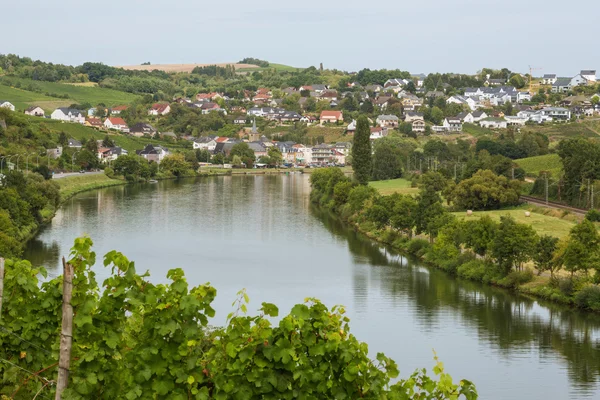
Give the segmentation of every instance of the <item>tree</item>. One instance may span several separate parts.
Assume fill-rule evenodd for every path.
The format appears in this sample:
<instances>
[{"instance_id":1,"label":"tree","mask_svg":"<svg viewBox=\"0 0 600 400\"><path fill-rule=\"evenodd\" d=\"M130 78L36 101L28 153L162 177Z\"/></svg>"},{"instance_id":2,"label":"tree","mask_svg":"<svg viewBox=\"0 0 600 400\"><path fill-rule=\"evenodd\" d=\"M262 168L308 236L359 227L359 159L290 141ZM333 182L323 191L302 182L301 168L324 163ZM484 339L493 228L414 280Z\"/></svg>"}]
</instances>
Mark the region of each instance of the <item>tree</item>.
<instances>
[{"instance_id":1,"label":"tree","mask_svg":"<svg viewBox=\"0 0 600 400\"><path fill-rule=\"evenodd\" d=\"M510 84L518 89L520 89L524 87L526 83L523 77L519 74L515 74L510 78L509 82Z\"/></svg>"},{"instance_id":2,"label":"tree","mask_svg":"<svg viewBox=\"0 0 600 400\"><path fill-rule=\"evenodd\" d=\"M102 142L102 146L107 148L111 148L115 147L115 143L113 139L108 135L106 135L103 140Z\"/></svg>"},{"instance_id":3,"label":"tree","mask_svg":"<svg viewBox=\"0 0 600 400\"><path fill-rule=\"evenodd\" d=\"M246 165L247 168L252 168L254 164L255 159L255 155L254 151L250 148L248 144L244 142L240 142L242 143L237 143L233 146L229 155L230 159L237 155L241 158L242 162Z\"/></svg>"},{"instance_id":4,"label":"tree","mask_svg":"<svg viewBox=\"0 0 600 400\"><path fill-rule=\"evenodd\" d=\"M362 114L358 119L352 150L352 154L354 177L359 184L366 185L368 182L371 175L372 167L371 153L370 132L369 123L367 117Z\"/></svg>"},{"instance_id":5,"label":"tree","mask_svg":"<svg viewBox=\"0 0 600 400\"><path fill-rule=\"evenodd\" d=\"M176 154L172 154L164 157L160 164L160 170L169 173L177 177L182 176L189 175L193 173L192 167L185 159L185 155L178 153Z\"/></svg>"},{"instance_id":6,"label":"tree","mask_svg":"<svg viewBox=\"0 0 600 400\"><path fill-rule=\"evenodd\" d=\"M402 173L401 158L400 150L391 141L385 140L388 138L383 138L375 142L374 147L372 177L375 181L380 180L395 179L401 177Z\"/></svg>"},{"instance_id":7,"label":"tree","mask_svg":"<svg viewBox=\"0 0 600 400\"><path fill-rule=\"evenodd\" d=\"M492 220L490 216L485 215L478 220L466 222L464 225L464 229L465 245L479 255L485 257L489 255L493 243L498 230L498 223Z\"/></svg>"},{"instance_id":8,"label":"tree","mask_svg":"<svg viewBox=\"0 0 600 400\"><path fill-rule=\"evenodd\" d=\"M488 170L480 170L471 177L460 182L455 188L452 194L452 200L456 206L462 209L480 210L493 209L498 209L505 206L518 204L519 198L519 184L515 181L509 181L505 176L499 176Z\"/></svg>"},{"instance_id":9,"label":"tree","mask_svg":"<svg viewBox=\"0 0 600 400\"><path fill-rule=\"evenodd\" d=\"M417 202L411 195L399 195L395 200L393 211L390 221L393 228L403 232L411 238L414 227L417 209Z\"/></svg>"},{"instance_id":10,"label":"tree","mask_svg":"<svg viewBox=\"0 0 600 400\"><path fill-rule=\"evenodd\" d=\"M373 104L370 100L366 100L361 104L360 108L360 112L364 114L371 114L374 112L374 108Z\"/></svg>"},{"instance_id":11,"label":"tree","mask_svg":"<svg viewBox=\"0 0 600 400\"><path fill-rule=\"evenodd\" d=\"M558 238L547 235L542 235L536 245L533 256L533 260L538 271L538 275L545 271L550 271L552 277L554 277L555 268L557 264L554 261L554 256L557 249L558 242Z\"/></svg>"},{"instance_id":12,"label":"tree","mask_svg":"<svg viewBox=\"0 0 600 400\"><path fill-rule=\"evenodd\" d=\"M503 270L506 276L514 267L521 268L524 263L530 260L534 253L537 240L536 233L530 225L518 224L511 216L501 216L499 225L492 247L492 255Z\"/></svg>"},{"instance_id":13,"label":"tree","mask_svg":"<svg viewBox=\"0 0 600 400\"><path fill-rule=\"evenodd\" d=\"M441 109L437 107L433 107L431 110L430 121L436 125L441 125L444 119L444 113Z\"/></svg>"},{"instance_id":14,"label":"tree","mask_svg":"<svg viewBox=\"0 0 600 400\"><path fill-rule=\"evenodd\" d=\"M282 154L278 147L274 146L273 146L268 149L267 153L269 158L269 164L275 166L279 166L282 162L283 159Z\"/></svg>"}]
</instances>

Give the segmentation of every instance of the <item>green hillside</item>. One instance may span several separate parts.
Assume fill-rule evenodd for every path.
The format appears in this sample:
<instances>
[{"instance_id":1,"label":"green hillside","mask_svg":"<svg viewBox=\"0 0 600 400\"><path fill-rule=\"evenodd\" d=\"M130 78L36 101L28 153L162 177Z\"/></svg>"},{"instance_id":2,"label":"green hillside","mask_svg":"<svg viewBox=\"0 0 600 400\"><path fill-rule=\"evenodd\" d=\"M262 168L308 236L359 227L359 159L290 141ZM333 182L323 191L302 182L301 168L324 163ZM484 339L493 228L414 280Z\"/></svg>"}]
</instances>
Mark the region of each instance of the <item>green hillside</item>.
<instances>
[{"instance_id":1,"label":"green hillside","mask_svg":"<svg viewBox=\"0 0 600 400\"><path fill-rule=\"evenodd\" d=\"M550 171L553 176L558 176L562 170L562 165L558 154L549 154L547 155L538 156L515 160L515 162L519 167L523 168L528 175L538 176L541 171Z\"/></svg>"},{"instance_id":2,"label":"green hillside","mask_svg":"<svg viewBox=\"0 0 600 400\"><path fill-rule=\"evenodd\" d=\"M67 106L73 103L72 101L46 96L43 94L32 92L16 88L0 85L0 99L10 101L15 106L17 110L23 110L32 105L38 105L47 111L51 111L59 107Z\"/></svg>"},{"instance_id":3,"label":"green hillside","mask_svg":"<svg viewBox=\"0 0 600 400\"><path fill-rule=\"evenodd\" d=\"M102 139L106 136L107 132L103 132L75 123L64 123L60 121L31 117L31 122L41 127L44 126L54 133L64 132L70 137L80 140L84 138L88 139L91 138L98 140ZM117 134L112 134L111 137L117 145L125 149L130 152L141 149L151 143L163 145L169 148L176 149L183 149L182 143L175 143L171 144L148 138L139 138L132 136Z\"/></svg>"},{"instance_id":4,"label":"green hillside","mask_svg":"<svg viewBox=\"0 0 600 400\"><path fill-rule=\"evenodd\" d=\"M294 67L282 64L272 63L271 62L268 68L244 68L236 69L236 72L253 72L260 71L268 69L276 69L277 71L281 71L294 72L301 68Z\"/></svg>"},{"instance_id":5,"label":"green hillside","mask_svg":"<svg viewBox=\"0 0 600 400\"><path fill-rule=\"evenodd\" d=\"M19 96L16 101L15 106L20 109L27 108L23 104L29 105L34 104L39 105L46 110L50 111L57 107L54 103L58 102L62 105L67 105L75 103L88 103L95 105L99 103L103 103L108 107L123 104L127 104L139 97L133 94L105 88L87 86L83 86L61 83L39 81L35 81L27 79L10 77L4 77L1 81L11 83L12 88L4 85L0 85L0 98L12 101L10 95L18 92ZM36 89L34 91L26 90L32 87ZM46 102L42 104L37 104L41 101ZM68 96L68 98L59 98L64 96ZM20 89L16 87L20 85Z\"/></svg>"}]
</instances>

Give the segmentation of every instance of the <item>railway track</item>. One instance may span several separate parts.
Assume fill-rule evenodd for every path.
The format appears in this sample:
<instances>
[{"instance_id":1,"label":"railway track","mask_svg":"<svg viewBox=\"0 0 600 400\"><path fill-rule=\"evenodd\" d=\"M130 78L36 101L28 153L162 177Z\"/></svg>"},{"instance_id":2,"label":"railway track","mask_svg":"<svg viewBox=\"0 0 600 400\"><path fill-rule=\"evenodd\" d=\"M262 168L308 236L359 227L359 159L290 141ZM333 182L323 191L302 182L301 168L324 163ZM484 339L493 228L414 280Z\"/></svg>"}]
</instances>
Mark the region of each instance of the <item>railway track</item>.
<instances>
[{"instance_id":1,"label":"railway track","mask_svg":"<svg viewBox=\"0 0 600 400\"><path fill-rule=\"evenodd\" d=\"M555 202L551 201L545 202L544 200L534 197L521 195L520 198L521 201L531 204L539 205L545 207L557 209L562 209L580 215L585 215L588 210L574 207Z\"/></svg>"}]
</instances>

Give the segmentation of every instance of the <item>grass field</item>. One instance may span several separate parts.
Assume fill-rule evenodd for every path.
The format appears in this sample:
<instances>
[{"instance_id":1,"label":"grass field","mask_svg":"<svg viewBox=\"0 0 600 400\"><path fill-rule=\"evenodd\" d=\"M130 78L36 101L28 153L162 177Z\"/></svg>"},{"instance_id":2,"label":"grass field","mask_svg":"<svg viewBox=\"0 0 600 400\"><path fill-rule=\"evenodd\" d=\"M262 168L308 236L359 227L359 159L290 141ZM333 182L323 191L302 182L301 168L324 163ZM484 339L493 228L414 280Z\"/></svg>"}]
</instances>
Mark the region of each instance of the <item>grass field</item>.
<instances>
[{"instance_id":1,"label":"grass field","mask_svg":"<svg viewBox=\"0 0 600 400\"><path fill-rule=\"evenodd\" d=\"M92 175L84 174L76 176L71 176L54 180L59 184L60 190L61 200L65 200L76 194L84 191L106 187L121 185L125 184L125 181L108 178L105 174L94 174Z\"/></svg>"},{"instance_id":2,"label":"grass field","mask_svg":"<svg viewBox=\"0 0 600 400\"><path fill-rule=\"evenodd\" d=\"M598 137L600 134L599 127L596 121L587 121L583 121L578 123L562 123L539 125L532 125L521 128L521 132L537 132L542 133L548 136L553 140L558 140L562 138L587 137Z\"/></svg>"},{"instance_id":3,"label":"grass field","mask_svg":"<svg viewBox=\"0 0 600 400\"><path fill-rule=\"evenodd\" d=\"M250 71L259 70L259 67L251 64L241 64L233 62L234 63L200 63L178 64L131 65L127 66L118 66L115 68L122 68L126 70L140 70L149 71L158 70L170 73L176 73L183 72L190 73L194 68L198 67L211 66L215 65L220 67L224 67L228 65L234 65L236 71Z\"/></svg>"},{"instance_id":4,"label":"grass field","mask_svg":"<svg viewBox=\"0 0 600 400\"><path fill-rule=\"evenodd\" d=\"M550 171L552 174L552 176L559 176L562 169L562 165L558 154L547 154L549 155L538 156L515 160L515 162L519 167L523 168L528 175L539 176L540 171Z\"/></svg>"},{"instance_id":5,"label":"grass field","mask_svg":"<svg viewBox=\"0 0 600 400\"><path fill-rule=\"evenodd\" d=\"M265 68L255 66L250 68L244 67L242 68L236 67L236 72L251 72L260 71L268 69L276 69L277 71L288 72L294 72L301 68L294 67L282 64L272 63L270 63L269 67Z\"/></svg>"},{"instance_id":6,"label":"grass field","mask_svg":"<svg viewBox=\"0 0 600 400\"><path fill-rule=\"evenodd\" d=\"M478 125L473 124L469 123L464 123L463 126L463 133L469 134L476 137L486 135L493 135L494 131L491 130L486 128L481 127Z\"/></svg>"},{"instance_id":7,"label":"grass field","mask_svg":"<svg viewBox=\"0 0 600 400\"><path fill-rule=\"evenodd\" d=\"M140 97L134 94L119 91L111 89L89 86L83 86L70 84L38 81L10 77L9 81L15 84L19 82L22 88L31 85L39 89L44 93L49 93L55 95L68 95L69 99L64 99L45 96L39 93L15 88L20 94L19 103L30 105L39 105L47 111L52 111L56 106L53 104L44 103L41 101L58 102L68 105L75 103L83 103L88 102L94 105L99 103L103 103L107 106L111 106L127 104ZM10 93L4 94L3 91L11 88L0 84L0 98L11 101Z\"/></svg>"},{"instance_id":8,"label":"grass field","mask_svg":"<svg viewBox=\"0 0 600 400\"><path fill-rule=\"evenodd\" d=\"M499 221L501 216L511 215L517 222L530 225L534 228L539 235L548 235L560 238L567 236L570 230L576 223L569 220L556 217L535 212L531 212L530 217L526 217L525 213L529 208L529 206L522 206L514 209L497 210L489 211L481 211L473 212L472 216L466 216L466 212L454 212L453 214L460 218L467 220L474 219L478 219L485 215L489 216L494 220Z\"/></svg>"},{"instance_id":9,"label":"grass field","mask_svg":"<svg viewBox=\"0 0 600 400\"><path fill-rule=\"evenodd\" d=\"M67 106L73 103L72 101L46 96L39 93L31 92L16 88L0 85L0 99L9 101L19 110L24 110L33 104L38 105L47 111L52 111L56 108L60 107Z\"/></svg>"},{"instance_id":10,"label":"grass field","mask_svg":"<svg viewBox=\"0 0 600 400\"><path fill-rule=\"evenodd\" d=\"M369 185L379 191L383 195L389 195L394 193L407 194L413 195L418 193L418 188L411 187L411 182L405 179L400 178L400 179L389 180L379 181L373 181L369 183Z\"/></svg>"}]
</instances>

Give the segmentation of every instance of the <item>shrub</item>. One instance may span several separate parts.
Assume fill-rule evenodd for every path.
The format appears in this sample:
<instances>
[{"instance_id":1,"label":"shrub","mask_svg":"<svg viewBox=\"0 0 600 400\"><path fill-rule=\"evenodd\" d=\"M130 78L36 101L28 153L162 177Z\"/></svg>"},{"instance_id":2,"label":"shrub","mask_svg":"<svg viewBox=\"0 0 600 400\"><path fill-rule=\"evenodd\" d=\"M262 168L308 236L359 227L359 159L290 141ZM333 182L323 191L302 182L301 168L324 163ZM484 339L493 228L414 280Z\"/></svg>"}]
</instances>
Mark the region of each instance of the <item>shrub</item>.
<instances>
[{"instance_id":1,"label":"shrub","mask_svg":"<svg viewBox=\"0 0 600 400\"><path fill-rule=\"evenodd\" d=\"M579 307L595 311L600 311L600 287L596 285L588 285L579 291L575 296L575 302Z\"/></svg>"},{"instance_id":2,"label":"shrub","mask_svg":"<svg viewBox=\"0 0 600 400\"><path fill-rule=\"evenodd\" d=\"M515 288L521 285L529 282L533 280L534 275L532 270L527 268L527 269L520 271L515 270L511 272L505 277L498 282L499 285L507 287Z\"/></svg>"},{"instance_id":3,"label":"shrub","mask_svg":"<svg viewBox=\"0 0 600 400\"><path fill-rule=\"evenodd\" d=\"M430 244L427 240L423 239L412 239L407 243L406 250L409 254L420 256L424 254L424 252L428 250L430 246Z\"/></svg>"},{"instance_id":4,"label":"shrub","mask_svg":"<svg viewBox=\"0 0 600 400\"><path fill-rule=\"evenodd\" d=\"M457 275L462 278L483 282L486 274L486 265L484 261L480 260L473 260L462 265L457 268Z\"/></svg>"},{"instance_id":5,"label":"shrub","mask_svg":"<svg viewBox=\"0 0 600 400\"><path fill-rule=\"evenodd\" d=\"M110 178L114 178L115 174L114 170L112 168L108 167L104 169L104 171L105 175Z\"/></svg>"},{"instance_id":6,"label":"shrub","mask_svg":"<svg viewBox=\"0 0 600 400\"><path fill-rule=\"evenodd\" d=\"M592 209L588 211L585 216L586 219L592 222L600 222L600 211L599 211L595 209Z\"/></svg>"}]
</instances>

